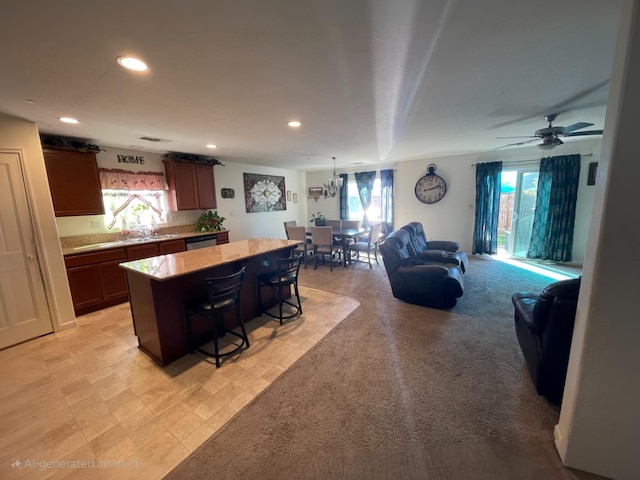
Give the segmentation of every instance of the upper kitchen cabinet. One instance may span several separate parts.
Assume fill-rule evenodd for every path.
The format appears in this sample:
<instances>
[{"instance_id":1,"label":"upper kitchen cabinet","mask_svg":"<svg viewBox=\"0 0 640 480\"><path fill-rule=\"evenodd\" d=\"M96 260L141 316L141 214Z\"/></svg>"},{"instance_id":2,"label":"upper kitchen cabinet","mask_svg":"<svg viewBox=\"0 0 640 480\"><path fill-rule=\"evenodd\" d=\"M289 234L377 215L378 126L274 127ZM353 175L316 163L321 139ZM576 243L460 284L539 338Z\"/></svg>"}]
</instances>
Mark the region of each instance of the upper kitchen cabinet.
<instances>
[{"instance_id":1,"label":"upper kitchen cabinet","mask_svg":"<svg viewBox=\"0 0 640 480\"><path fill-rule=\"evenodd\" d=\"M212 165L194 162L180 161L165 158L164 162L168 186L169 186L169 206L172 211L183 210L209 209L217 207L215 192L214 170Z\"/></svg>"},{"instance_id":2,"label":"upper kitchen cabinet","mask_svg":"<svg viewBox=\"0 0 640 480\"><path fill-rule=\"evenodd\" d=\"M45 148L43 151L48 180L56 217L68 216L95 215L105 214L97 163L95 153L91 152L86 153L70 149L59 149Z\"/></svg>"}]
</instances>

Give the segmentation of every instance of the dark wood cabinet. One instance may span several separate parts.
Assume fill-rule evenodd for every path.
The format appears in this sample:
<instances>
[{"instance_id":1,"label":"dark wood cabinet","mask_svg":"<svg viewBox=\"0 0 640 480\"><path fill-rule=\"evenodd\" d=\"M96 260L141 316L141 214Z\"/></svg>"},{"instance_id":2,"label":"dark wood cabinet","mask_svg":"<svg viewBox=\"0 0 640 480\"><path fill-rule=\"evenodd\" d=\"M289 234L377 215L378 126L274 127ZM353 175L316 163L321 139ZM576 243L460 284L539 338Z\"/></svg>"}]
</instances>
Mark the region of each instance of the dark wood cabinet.
<instances>
[{"instance_id":1,"label":"dark wood cabinet","mask_svg":"<svg viewBox=\"0 0 640 480\"><path fill-rule=\"evenodd\" d=\"M95 153L85 153L72 150L46 148L43 152L51 196L56 217L66 216L97 215L104 214L104 208L96 158Z\"/></svg>"},{"instance_id":2,"label":"dark wood cabinet","mask_svg":"<svg viewBox=\"0 0 640 480\"><path fill-rule=\"evenodd\" d=\"M146 244L131 246L127 247L127 261L131 261L151 257L159 255L159 248L157 243L148 243Z\"/></svg>"},{"instance_id":3,"label":"dark wood cabinet","mask_svg":"<svg viewBox=\"0 0 640 480\"><path fill-rule=\"evenodd\" d=\"M215 192L215 186L213 166L204 164L195 164L195 173L198 195L198 208L203 209L217 208Z\"/></svg>"},{"instance_id":4,"label":"dark wood cabinet","mask_svg":"<svg viewBox=\"0 0 640 480\"><path fill-rule=\"evenodd\" d=\"M181 239L173 240L161 242L158 245L159 250L159 254L162 255L181 252L186 250L185 241Z\"/></svg>"},{"instance_id":5,"label":"dark wood cabinet","mask_svg":"<svg viewBox=\"0 0 640 480\"><path fill-rule=\"evenodd\" d=\"M169 188L169 206L172 211L184 210L209 209L216 208L217 204L215 192L215 183L213 167L212 165L166 159L164 161L167 180Z\"/></svg>"},{"instance_id":6,"label":"dark wood cabinet","mask_svg":"<svg viewBox=\"0 0 640 480\"><path fill-rule=\"evenodd\" d=\"M220 232L216 234L216 241L217 245L229 243L229 235L228 231L224 231L226 232Z\"/></svg>"},{"instance_id":7,"label":"dark wood cabinet","mask_svg":"<svg viewBox=\"0 0 640 480\"><path fill-rule=\"evenodd\" d=\"M82 315L109 306L128 301L128 293L125 273L118 264L126 260L125 251L122 247L105 251L66 256L65 260L69 285L76 315Z\"/></svg>"}]
</instances>

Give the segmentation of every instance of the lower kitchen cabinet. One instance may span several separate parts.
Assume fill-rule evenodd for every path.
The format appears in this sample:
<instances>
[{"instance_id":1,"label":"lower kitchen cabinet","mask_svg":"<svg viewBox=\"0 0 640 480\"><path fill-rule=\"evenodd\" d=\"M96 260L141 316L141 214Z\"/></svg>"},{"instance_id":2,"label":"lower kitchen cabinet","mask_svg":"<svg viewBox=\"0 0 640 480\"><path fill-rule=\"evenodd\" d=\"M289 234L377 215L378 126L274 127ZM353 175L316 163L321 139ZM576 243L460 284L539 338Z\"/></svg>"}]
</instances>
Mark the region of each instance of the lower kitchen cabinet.
<instances>
[{"instance_id":1,"label":"lower kitchen cabinet","mask_svg":"<svg viewBox=\"0 0 640 480\"><path fill-rule=\"evenodd\" d=\"M126 273L119 267L119 263L126 261L126 254L124 248L117 248L98 252L73 255L65 257L69 285L76 315L81 315L113 305L127 301L128 297Z\"/></svg>"},{"instance_id":2,"label":"lower kitchen cabinet","mask_svg":"<svg viewBox=\"0 0 640 480\"><path fill-rule=\"evenodd\" d=\"M164 241L148 243L81 254L69 255L65 257L68 280L75 312L77 316L128 301L128 289L125 271L118 265L121 263L161 255L181 252L186 250L184 238Z\"/></svg>"}]
</instances>

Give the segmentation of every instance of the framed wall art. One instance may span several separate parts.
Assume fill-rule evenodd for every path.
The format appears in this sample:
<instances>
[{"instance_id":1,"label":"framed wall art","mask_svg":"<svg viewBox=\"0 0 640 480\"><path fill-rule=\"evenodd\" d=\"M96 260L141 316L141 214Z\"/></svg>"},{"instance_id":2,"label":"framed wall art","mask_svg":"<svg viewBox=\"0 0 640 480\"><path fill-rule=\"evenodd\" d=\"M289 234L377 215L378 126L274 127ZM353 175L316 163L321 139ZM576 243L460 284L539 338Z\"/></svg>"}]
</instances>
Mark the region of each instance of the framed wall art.
<instances>
[{"instance_id":1,"label":"framed wall art","mask_svg":"<svg viewBox=\"0 0 640 480\"><path fill-rule=\"evenodd\" d=\"M245 194L246 212L251 213L286 210L286 198L285 177L259 174L244 173L244 184Z\"/></svg>"}]
</instances>

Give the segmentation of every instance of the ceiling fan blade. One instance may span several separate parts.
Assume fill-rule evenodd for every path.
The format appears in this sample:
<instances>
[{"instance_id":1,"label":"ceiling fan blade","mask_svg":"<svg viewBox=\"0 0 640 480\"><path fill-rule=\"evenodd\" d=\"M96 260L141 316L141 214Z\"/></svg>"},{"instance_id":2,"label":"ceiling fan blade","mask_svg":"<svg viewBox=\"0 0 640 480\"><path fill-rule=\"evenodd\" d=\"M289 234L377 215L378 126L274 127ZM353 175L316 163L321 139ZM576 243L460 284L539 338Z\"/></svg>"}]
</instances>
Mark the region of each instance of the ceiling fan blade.
<instances>
[{"instance_id":1,"label":"ceiling fan blade","mask_svg":"<svg viewBox=\"0 0 640 480\"><path fill-rule=\"evenodd\" d=\"M538 141L538 137L537 137L532 138L532 139L520 142L514 143L509 144L494 148L495 150L513 146L518 146L530 143L536 141Z\"/></svg>"},{"instance_id":2,"label":"ceiling fan blade","mask_svg":"<svg viewBox=\"0 0 640 480\"><path fill-rule=\"evenodd\" d=\"M514 138L540 138L537 136L500 136L495 138L499 139Z\"/></svg>"},{"instance_id":3,"label":"ceiling fan blade","mask_svg":"<svg viewBox=\"0 0 640 480\"><path fill-rule=\"evenodd\" d=\"M563 135L563 136L567 137L578 136L599 135L603 134L603 130L592 130L588 131L574 132Z\"/></svg>"},{"instance_id":4,"label":"ceiling fan blade","mask_svg":"<svg viewBox=\"0 0 640 480\"><path fill-rule=\"evenodd\" d=\"M563 128L563 132L561 133L565 134L570 133L576 130L588 127L593 125L593 123L579 122Z\"/></svg>"}]
</instances>

